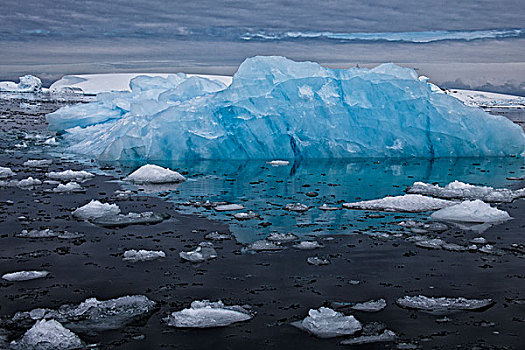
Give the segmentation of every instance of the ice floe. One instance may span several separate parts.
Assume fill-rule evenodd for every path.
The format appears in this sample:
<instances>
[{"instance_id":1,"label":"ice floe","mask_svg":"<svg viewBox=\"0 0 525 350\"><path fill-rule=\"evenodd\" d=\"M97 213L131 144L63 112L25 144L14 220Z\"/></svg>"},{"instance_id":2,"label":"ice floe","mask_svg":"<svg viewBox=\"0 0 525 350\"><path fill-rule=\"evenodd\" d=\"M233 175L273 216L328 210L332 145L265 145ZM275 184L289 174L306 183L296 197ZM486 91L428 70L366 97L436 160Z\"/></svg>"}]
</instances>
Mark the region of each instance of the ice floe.
<instances>
[{"instance_id":1,"label":"ice floe","mask_svg":"<svg viewBox=\"0 0 525 350\"><path fill-rule=\"evenodd\" d=\"M491 299L467 299L463 297L456 298L438 297L429 297L420 295L418 296L406 296L396 300L397 305L404 308L423 310L438 313L443 312L463 310L479 310L487 308L493 305L494 301Z\"/></svg>"},{"instance_id":2,"label":"ice floe","mask_svg":"<svg viewBox=\"0 0 525 350\"><path fill-rule=\"evenodd\" d=\"M390 196L380 199L350 203L344 203L342 207L349 209L375 210L380 211L405 212L420 212L431 211L441 209L455 204L456 202L424 196L416 194L406 194L408 195L396 196Z\"/></svg>"},{"instance_id":3,"label":"ice floe","mask_svg":"<svg viewBox=\"0 0 525 350\"><path fill-rule=\"evenodd\" d=\"M18 340L11 342L10 347L11 349L20 350L62 350L81 349L85 348L85 345L77 335L65 327L59 322L53 319L47 320L43 319L43 320L38 321Z\"/></svg>"},{"instance_id":4,"label":"ice floe","mask_svg":"<svg viewBox=\"0 0 525 350\"><path fill-rule=\"evenodd\" d=\"M125 180L139 184L154 184L177 183L182 182L186 180L184 176L179 173L168 168L164 168L157 165L149 164L143 166L136 170L125 178Z\"/></svg>"},{"instance_id":5,"label":"ice floe","mask_svg":"<svg viewBox=\"0 0 525 350\"><path fill-rule=\"evenodd\" d=\"M308 332L320 338L329 338L354 334L362 329L361 323L352 316L347 316L341 313L325 307L322 307L317 310L313 309L310 310L307 317L301 321L293 322L292 325L298 328Z\"/></svg>"},{"instance_id":6,"label":"ice floe","mask_svg":"<svg viewBox=\"0 0 525 350\"><path fill-rule=\"evenodd\" d=\"M170 326L178 328L203 328L222 327L230 325L234 323L247 321L253 318L253 316L251 312L243 307L237 305L229 306L224 305L222 301L212 302L206 300L201 301L193 301L190 308L187 308L173 313L164 319L167 323Z\"/></svg>"},{"instance_id":7,"label":"ice floe","mask_svg":"<svg viewBox=\"0 0 525 350\"><path fill-rule=\"evenodd\" d=\"M154 260L162 258L165 258L166 254L162 251L142 250L138 250L131 249L133 250L128 250L124 252L123 256L123 260L131 262L148 261Z\"/></svg>"},{"instance_id":8,"label":"ice floe","mask_svg":"<svg viewBox=\"0 0 525 350\"><path fill-rule=\"evenodd\" d=\"M84 181L90 179L95 176L94 174L84 171L64 170L66 171L56 172L52 172L46 173L46 176L51 179L63 181Z\"/></svg>"},{"instance_id":9,"label":"ice floe","mask_svg":"<svg viewBox=\"0 0 525 350\"><path fill-rule=\"evenodd\" d=\"M80 192L84 192L84 189L82 186L75 182L69 182L65 184L60 184L55 188L53 188L53 192L58 193Z\"/></svg>"},{"instance_id":10,"label":"ice floe","mask_svg":"<svg viewBox=\"0 0 525 350\"><path fill-rule=\"evenodd\" d=\"M232 238L230 234L214 231L207 234L203 237L206 239L215 241L228 240Z\"/></svg>"},{"instance_id":11,"label":"ice floe","mask_svg":"<svg viewBox=\"0 0 525 350\"><path fill-rule=\"evenodd\" d=\"M490 223L506 221L511 219L510 215L505 211L492 207L480 200L471 201L467 200L449 207L441 209L432 214L430 218L437 220L471 223Z\"/></svg>"},{"instance_id":12,"label":"ice floe","mask_svg":"<svg viewBox=\"0 0 525 350\"><path fill-rule=\"evenodd\" d=\"M31 177L28 177L28 178L20 180L16 185L17 187L24 188L30 188L32 187L41 185L42 183L39 179Z\"/></svg>"},{"instance_id":13,"label":"ice floe","mask_svg":"<svg viewBox=\"0 0 525 350\"><path fill-rule=\"evenodd\" d=\"M209 242L201 242L197 248L191 251L184 252L180 252L179 255L183 260L189 261L194 263L203 262L212 259L217 258L217 253L214 248L213 244Z\"/></svg>"},{"instance_id":14,"label":"ice floe","mask_svg":"<svg viewBox=\"0 0 525 350\"><path fill-rule=\"evenodd\" d=\"M2 277L2 279L12 282L17 281L25 281L43 278L49 275L49 271L17 271L19 272L15 272L4 274Z\"/></svg>"},{"instance_id":15,"label":"ice floe","mask_svg":"<svg viewBox=\"0 0 525 350\"><path fill-rule=\"evenodd\" d=\"M487 202L511 202L518 198L525 197L525 189L516 190L504 189L494 189L493 187L483 186L477 186L458 181L454 181L443 187L436 185L429 184L421 182L415 182L407 191L408 193L425 195L447 199L460 199L464 200L468 199L473 200L478 199Z\"/></svg>"},{"instance_id":16,"label":"ice floe","mask_svg":"<svg viewBox=\"0 0 525 350\"><path fill-rule=\"evenodd\" d=\"M250 212L246 212L238 213L234 214L234 218L238 220L248 220L253 219L258 217L260 216L256 213L252 211L248 211Z\"/></svg>"},{"instance_id":17,"label":"ice floe","mask_svg":"<svg viewBox=\"0 0 525 350\"><path fill-rule=\"evenodd\" d=\"M307 259L307 263L311 265L319 266L328 265L331 263L329 259L322 258L318 257L308 257Z\"/></svg>"},{"instance_id":18,"label":"ice floe","mask_svg":"<svg viewBox=\"0 0 525 350\"><path fill-rule=\"evenodd\" d=\"M360 303L356 303L356 304L352 306L352 309L359 311L368 312L377 312L383 310L387 305L386 300L384 299L380 299L376 300L372 300Z\"/></svg>"},{"instance_id":19,"label":"ice floe","mask_svg":"<svg viewBox=\"0 0 525 350\"><path fill-rule=\"evenodd\" d=\"M236 204L225 204L221 205L217 205L213 207L214 209L215 210L220 212L227 211L236 211L245 209L246 208L242 205Z\"/></svg>"},{"instance_id":20,"label":"ice floe","mask_svg":"<svg viewBox=\"0 0 525 350\"><path fill-rule=\"evenodd\" d=\"M397 337L396 333L390 330L385 330L379 335L369 335L361 336L349 339L344 340L339 344L346 345L357 345L374 343L383 342L391 342L395 341Z\"/></svg>"},{"instance_id":21,"label":"ice floe","mask_svg":"<svg viewBox=\"0 0 525 350\"><path fill-rule=\"evenodd\" d=\"M52 160L48 159L42 159L40 160L28 160L23 163L23 165L27 167L31 167L38 168L47 167L52 164Z\"/></svg>"},{"instance_id":22,"label":"ice floe","mask_svg":"<svg viewBox=\"0 0 525 350\"><path fill-rule=\"evenodd\" d=\"M117 204L102 203L97 200L92 200L87 204L78 208L73 212L73 216L80 219L89 220L118 215L121 211Z\"/></svg>"},{"instance_id":23,"label":"ice floe","mask_svg":"<svg viewBox=\"0 0 525 350\"><path fill-rule=\"evenodd\" d=\"M427 231L441 232L446 231L449 227L445 224L438 222L421 222L413 220L402 221L397 223L397 225L410 229L415 232L429 232Z\"/></svg>"},{"instance_id":24,"label":"ice floe","mask_svg":"<svg viewBox=\"0 0 525 350\"><path fill-rule=\"evenodd\" d=\"M25 238L50 238L57 237L61 234L58 232L54 231L50 229L44 229L40 230L34 229L29 231L27 230L23 230L19 233L15 235L16 237Z\"/></svg>"},{"instance_id":25,"label":"ice floe","mask_svg":"<svg viewBox=\"0 0 525 350\"><path fill-rule=\"evenodd\" d=\"M309 210L309 206L299 203L291 203L285 205L284 209L289 211L302 212Z\"/></svg>"},{"instance_id":26,"label":"ice floe","mask_svg":"<svg viewBox=\"0 0 525 350\"><path fill-rule=\"evenodd\" d=\"M328 211L332 211L339 210L342 208L338 207L330 206L325 203L324 204L317 208L321 209L319 210Z\"/></svg>"}]
</instances>

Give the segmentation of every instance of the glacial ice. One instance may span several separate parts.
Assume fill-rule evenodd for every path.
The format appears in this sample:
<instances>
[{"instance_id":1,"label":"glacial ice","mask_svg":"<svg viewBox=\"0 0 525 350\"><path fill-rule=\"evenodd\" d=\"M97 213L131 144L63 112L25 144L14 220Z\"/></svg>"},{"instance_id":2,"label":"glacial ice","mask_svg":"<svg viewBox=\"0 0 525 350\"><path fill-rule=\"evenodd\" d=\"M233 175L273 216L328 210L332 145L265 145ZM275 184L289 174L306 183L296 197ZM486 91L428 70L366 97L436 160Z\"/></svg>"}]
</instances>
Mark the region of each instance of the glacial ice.
<instances>
[{"instance_id":1,"label":"glacial ice","mask_svg":"<svg viewBox=\"0 0 525 350\"><path fill-rule=\"evenodd\" d=\"M162 258L165 258L166 254L162 251L141 250L137 250L131 249L133 250L128 250L124 252L123 256L123 260L131 262L148 261L154 260Z\"/></svg>"},{"instance_id":2,"label":"glacial ice","mask_svg":"<svg viewBox=\"0 0 525 350\"><path fill-rule=\"evenodd\" d=\"M357 202L353 203L344 203L342 207L349 209L376 210L381 211L408 212L421 212L441 209L455 204L455 202L413 194L409 194L401 196L388 196L381 199Z\"/></svg>"},{"instance_id":3,"label":"glacial ice","mask_svg":"<svg viewBox=\"0 0 525 350\"><path fill-rule=\"evenodd\" d=\"M222 301L212 302L206 300L201 301L193 301L190 308L184 309L180 311L174 312L166 318L164 320L171 326L179 328L201 328L224 327L239 322L247 321L253 318L252 314L243 307L237 305L229 306L224 305Z\"/></svg>"},{"instance_id":4,"label":"glacial ice","mask_svg":"<svg viewBox=\"0 0 525 350\"><path fill-rule=\"evenodd\" d=\"M469 201L467 200L455 205L444 208L437 211L431 215L431 219L456 222L477 223L489 223L506 221L511 219L510 215L505 211L493 207L480 200Z\"/></svg>"},{"instance_id":5,"label":"glacial ice","mask_svg":"<svg viewBox=\"0 0 525 350\"><path fill-rule=\"evenodd\" d=\"M4 81L0 82L0 92L16 92L23 93L40 92L42 87L42 83L40 79L34 76L30 75L26 75L19 78L19 84L12 82L8 81Z\"/></svg>"},{"instance_id":6,"label":"glacial ice","mask_svg":"<svg viewBox=\"0 0 525 350\"><path fill-rule=\"evenodd\" d=\"M185 181L186 179L184 176L177 172L167 168L163 168L159 166L151 164L148 164L143 166L136 170L124 179L138 184L146 184L150 183L153 184L176 183Z\"/></svg>"},{"instance_id":7,"label":"glacial ice","mask_svg":"<svg viewBox=\"0 0 525 350\"><path fill-rule=\"evenodd\" d=\"M362 328L361 323L352 316L346 316L329 308L322 307L317 310L311 309L308 316L301 321L293 322L292 325L298 328L306 331L320 338L329 338L347 335L351 335L361 330Z\"/></svg>"},{"instance_id":8,"label":"glacial ice","mask_svg":"<svg viewBox=\"0 0 525 350\"><path fill-rule=\"evenodd\" d=\"M77 305L63 305L56 309L34 309L30 311L16 313L11 320L12 323L19 327L30 324L36 320L44 320L55 319L69 329L76 332L91 334L108 330L112 330L121 328L127 325L140 320L146 317L154 311L156 304L145 296L141 295L131 295L108 300L100 301L95 298L90 298Z\"/></svg>"},{"instance_id":9,"label":"glacial ice","mask_svg":"<svg viewBox=\"0 0 525 350\"><path fill-rule=\"evenodd\" d=\"M254 57L246 60L241 64L229 87L219 90L215 88L195 89L187 77L159 78L144 84L133 79L130 92L99 93L96 102L62 108L47 116L50 130L64 131L63 138L70 151L86 154L105 160L256 159L330 158L416 157L505 156L522 154L525 150L525 134L521 128L503 116L490 115L480 109L466 106L454 97L433 91L428 83L419 80L415 71L392 64L384 64L372 69L329 69L312 62L295 62L282 57ZM211 83L201 77L199 82L208 87Z\"/></svg>"},{"instance_id":10,"label":"glacial ice","mask_svg":"<svg viewBox=\"0 0 525 350\"><path fill-rule=\"evenodd\" d=\"M256 213L252 211L248 211L250 212L243 212L234 214L234 218L238 220L248 220L253 219L258 217L260 216Z\"/></svg>"},{"instance_id":11,"label":"glacial ice","mask_svg":"<svg viewBox=\"0 0 525 350\"><path fill-rule=\"evenodd\" d=\"M0 179L6 179L6 178L14 176L15 174L10 168L6 167L0 167Z\"/></svg>"},{"instance_id":12,"label":"glacial ice","mask_svg":"<svg viewBox=\"0 0 525 350\"><path fill-rule=\"evenodd\" d=\"M436 185L429 184L421 182L416 182L409 188L407 192L413 194L417 194L448 199L460 199L464 200L468 199L472 200L477 199L487 202L511 202L519 198L525 197L525 189L516 190L504 189L497 189L487 186L477 186L458 181L454 181L443 187Z\"/></svg>"},{"instance_id":13,"label":"glacial ice","mask_svg":"<svg viewBox=\"0 0 525 350\"><path fill-rule=\"evenodd\" d=\"M285 166L290 164L290 162L285 160L275 160L267 162L267 164L274 166Z\"/></svg>"},{"instance_id":14,"label":"glacial ice","mask_svg":"<svg viewBox=\"0 0 525 350\"><path fill-rule=\"evenodd\" d=\"M197 248L191 251L184 252L180 252L179 255L183 260L189 261L195 263L199 263L208 260L213 259L218 257L217 253L214 248L213 244L209 242L201 242Z\"/></svg>"},{"instance_id":15,"label":"glacial ice","mask_svg":"<svg viewBox=\"0 0 525 350\"><path fill-rule=\"evenodd\" d=\"M309 207L306 205L299 203L290 203L285 205L284 209L289 211L302 212L309 210Z\"/></svg>"},{"instance_id":16,"label":"glacial ice","mask_svg":"<svg viewBox=\"0 0 525 350\"><path fill-rule=\"evenodd\" d=\"M48 320L42 319L44 320L37 321L19 340L11 342L10 347L12 349L27 350L60 350L81 349L85 348L85 345L79 337L60 323L53 319Z\"/></svg>"},{"instance_id":17,"label":"glacial ice","mask_svg":"<svg viewBox=\"0 0 525 350\"><path fill-rule=\"evenodd\" d=\"M49 273L48 271L19 271L17 272L9 273L2 275L2 279L12 282L17 281L25 281L42 278L46 277Z\"/></svg>"},{"instance_id":18,"label":"glacial ice","mask_svg":"<svg viewBox=\"0 0 525 350\"><path fill-rule=\"evenodd\" d=\"M116 204L102 203L97 200L92 200L87 204L78 208L73 212L73 216L80 219L89 220L97 219L103 217L115 216L119 214L121 210Z\"/></svg>"},{"instance_id":19,"label":"glacial ice","mask_svg":"<svg viewBox=\"0 0 525 350\"><path fill-rule=\"evenodd\" d=\"M456 298L438 297L429 297L421 295L417 296L407 296L397 299L396 302L400 307L411 309L416 309L439 313L462 310L477 310L484 309L494 304L493 299L467 299L463 297Z\"/></svg>"},{"instance_id":20,"label":"glacial ice","mask_svg":"<svg viewBox=\"0 0 525 350\"><path fill-rule=\"evenodd\" d=\"M44 229L40 230L34 229L29 231L27 230L23 230L19 233L15 235L16 237L25 238L51 238L58 237L60 233L52 230L50 229Z\"/></svg>"}]
</instances>

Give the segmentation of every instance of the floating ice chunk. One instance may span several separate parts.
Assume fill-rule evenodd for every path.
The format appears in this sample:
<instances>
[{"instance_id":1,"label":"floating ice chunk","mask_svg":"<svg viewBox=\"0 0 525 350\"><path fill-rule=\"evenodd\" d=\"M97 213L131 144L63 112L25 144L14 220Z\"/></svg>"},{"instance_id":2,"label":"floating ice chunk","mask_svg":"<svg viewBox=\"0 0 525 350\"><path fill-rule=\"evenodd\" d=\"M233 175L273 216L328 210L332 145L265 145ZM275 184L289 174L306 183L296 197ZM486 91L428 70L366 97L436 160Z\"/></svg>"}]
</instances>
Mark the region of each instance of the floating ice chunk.
<instances>
[{"instance_id":1,"label":"floating ice chunk","mask_svg":"<svg viewBox=\"0 0 525 350\"><path fill-rule=\"evenodd\" d=\"M389 196L382 199L364 201L353 203L344 203L342 207L349 209L376 210L379 211L408 212L420 212L436 210L450 206L455 204L455 202L413 194L407 194L407 195L391 197Z\"/></svg>"},{"instance_id":2,"label":"floating ice chunk","mask_svg":"<svg viewBox=\"0 0 525 350\"><path fill-rule=\"evenodd\" d=\"M61 239L75 239L82 238L86 235L76 232L71 232L65 231L61 233L59 233L58 238Z\"/></svg>"},{"instance_id":3,"label":"floating ice chunk","mask_svg":"<svg viewBox=\"0 0 525 350\"><path fill-rule=\"evenodd\" d=\"M28 178L18 181L17 186L21 188L28 188L41 185L42 183L39 179L28 177Z\"/></svg>"},{"instance_id":4,"label":"floating ice chunk","mask_svg":"<svg viewBox=\"0 0 525 350\"><path fill-rule=\"evenodd\" d=\"M274 166L285 166L290 164L290 162L285 160L275 160L267 162L267 164Z\"/></svg>"},{"instance_id":5,"label":"floating ice chunk","mask_svg":"<svg viewBox=\"0 0 525 350\"><path fill-rule=\"evenodd\" d=\"M58 142L57 142L55 137L51 137L51 138L45 140L44 143L46 145L53 146L58 144Z\"/></svg>"},{"instance_id":6,"label":"floating ice chunk","mask_svg":"<svg viewBox=\"0 0 525 350\"><path fill-rule=\"evenodd\" d=\"M400 307L412 309L416 309L434 312L444 312L462 310L478 310L487 308L493 305L494 303L492 299L468 299L461 297L457 298L437 297L428 297L421 295L417 296L407 296L397 299L396 302Z\"/></svg>"},{"instance_id":7,"label":"floating ice chunk","mask_svg":"<svg viewBox=\"0 0 525 350\"><path fill-rule=\"evenodd\" d=\"M123 260L133 262L146 261L157 260L155 259L165 258L166 254L162 251L140 250L129 250L125 251L123 256Z\"/></svg>"},{"instance_id":8,"label":"floating ice chunk","mask_svg":"<svg viewBox=\"0 0 525 350\"><path fill-rule=\"evenodd\" d=\"M215 210L220 212L227 211L233 211L242 210L246 208L242 205L236 204L225 204L223 205L218 205L213 207Z\"/></svg>"},{"instance_id":9,"label":"floating ice chunk","mask_svg":"<svg viewBox=\"0 0 525 350\"><path fill-rule=\"evenodd\" d=\"M511 219L510 215L507 212L494 208L480 200L468 201L469 200L463 202L437 211L431 215L432 219L456 222L477 223L489 223L506 221Z\"/></svg>"},{"instance_id":10,"label":"floating ice chunk","mask_svg":"<svg viewBox=\"0 0 525 350\"><path fill-rule=\"evenodd\" d=\"M19 84L13 82L7 81L0 82L0 91L7 92L29 93L36 92L41 92L42 84L40 79L34 76L30 75L26 75L19 78Z\"/></svg>"},{"instance_id":11,"label":"floating ice chunk","mask_svg":"<svg viewBox=\"0 0 525 350\"><path fill-rule=\"evenodd\" d=\"M443 187L438 186L421 182L415 182L407 191L408 193L425 195L447 199L471 199L469 200L478 199L487 202L511 202L515 199L525 197L525 189L522 189L514 191L509 189L496 189L486 186L476 186L458 181L454 181Z\"/></svg>"},{"instance_id":12,"label":"floating ice chunk","mask_svg":"<svg viewBox=\"0 0 525 350\"><path fill-rule=\"evenodd\" d=\"M446 242L440 239L422 239L424 240L420 240L415 243L416 245L417 246L430 249L441 249L445 243Z\"/></svg>"},{"instance_id":13,"label":"floating ice chunk","mask_svg":"<svg viewBox=\"0 0 525 350\"><path fill-rule=\"evenodd\" d=\"M331 263L329 259L325 259L317 257L311 257L307 258L307 263L311 265L319 266L328 265Z\"/></svg>"},{"instance_id":14,"label":"floating ice chunk","mask_svg":"<svg viewBox=\"0 0 525 350\"><path fill-rule=\"evenodd\" d=\"M309 207L306 205L299 203L290 203L285 206L284 209L290 211L303 212L309 210Z\"/></svg>"},{"instance_id":15,"label":"floating ice chunk","mask_svg":"<svg viewBox=\"0 0 525 350\"><path fill-rule=\"evenodd\" d=\"M408 220L397 223L397 225L408 228L413 229L420 229L425 231L429 231L442 232L447 230L448 226L442 223L436 222L427 223L423 222L419 222L414 220Z\"/></svg>"},{"instance_id":16,"label":"floating ice chunk","mask_svg":"<svg viewBox=\"0 0 525 350\"><path fill-rule=\"evenodd\" d=\"M467 251L468 249L468 247L460 245L454 243L444 242L446 243L442 244L441 248L445 250L458 252Z\"/></svg>"},{"instance_id":17,"label":"floating ice chunk","mask_svg":"<svg viewBox=\"0 0 525 350\"><path fill-rule=\"evenodd\" d=\"M493 246L494 245L487 244L478 249L478 251L479 251L486 254L499 255L500 255L503 253L498 249Z\"/></svg>"},{"instance_id":18,"label":"floating ice chunk","mask_svg":"<svg viewBox=\"0 0 525 350\"><path fill-rule=\"evenodd\" d=\"M97 200L91 200L89 203L73 211L73 216L77 218L87 220L91 220L100 218L104 217L115 216L119 214L121 210L116 204L102 203Z\"/></svg>"},{"instance_id":19,"label":"floating ice chunk","mask_svg":"<svg viewBox=\"0 0 525 350\"><path fill-rule=\"evenodd\" d=\"M325 211L330 211L339 210L342 208L338 207L329 206L325 203L319 207L319 209Z\"/></svg>"},{"instance_id":20,"label":"floating ice chunk","mask_svg":"<svg viewBox=\"0 0 525 350\"><path fill-rule=\"evenodd\" d=\"M384 342L391 342L395 341L397 337L396 333L390 330L384 330L382 334L378 335L369 335L357 337L345 340L344 340L339 344L346 345L356 345L373 343Z\"/></svg>"},{"instance_id":21,"label":"floating ice chunk","mask_svg":"<svg viewBox=\"0 0 525 350\"><path fill-rule=\"evenodd\" d=\"M90 298L77 305L62 305L57 310L49 309L36 309L26 312L17 312L11 321L18 326L22 326L35 320L46 319L54 319L58 321L68 328L76 332L93 334L92 333L118 329L124 326L141 320L148 316L154 311L156 304L145 296L141 295L130 295L108 300L100 301L95 298Z\"/></svg>"},{"instance_id":22,"label":"floating ice chunk","mask_svg":"<svg viewBox=\"0 0 525 350\"><path fill-rule=\"evenodd\" d=\"M474 238L470 241L471 243L480 244L484 244L488 241L483 237L478 237Z\"/></svg>"},{"instance_id":23,"label":"floating ice chunk","mask_svg":"<svg viewBox=\"0 0 525 350\"><path fill-rule=\"evenodd\" d=\"M201 242L198 247L194 250L186 252L180 252L179 255L184 260L196 263L201 262L215 258L217 258L217 253L214 248L212 243L208 242Z\"/></svg>"},{"instance_id":24,"label":"floating ice chunk","mask_svg":"<svg viewBox=\"0 0 525 350\"><path fill-rule=\"evenodd\" d=\"M58 237L59 233L49 229L37 230L35 229L30 231L26 230L22 230L21 233L17 234L16 233L16 237L27 238L49 238Z\"/></svg>"},{"instance_id":25,"label":"floating ice chunk","mask_svg":"<svg viewBox=\"0 0 525 350\"><path fill-rule=\"evenodd\" d=\"M91 219L91 222L98 225L106 227L123 227L131 225L136 225L157 224L163 221L169 217L169 215L150 212L136 213L131 212L127 214L110 215L106 215L96 218Z\"/></svg>"},{"instance_id":26,"label":"floating ice chunk","mask_svg":"<svg viewBox=\"0 0 525 350\"><path fill-rule=\"evenodd\" d=\"M82 192L85 190L82 186L75 182L69 182L66 184L58 184L58 186L52 190L54 191L52 192L59 193L78 192Z\"/></svg>"},{"instance_id":27,"label":"floating ice chunk","mask_svg":"<svg viewBox=\"0 0 525 350\"><path fill-rule=\"evenodd\" d=\"M83 171L65 170L67 171L55 172L50 172L45 175L50 178L55 180L68 181L74 181L72 180L80 181L84 181L94 177L94 174L88 173L90 172Z\"/></svg>"},{"instance_id":28,"label":"floating ice chunk","mask_svg":"<svg viewBox=\"0 0 525 350\"><path fill-rule=\"evenodd\" d=\"M280 233L272 232L266 239L266 240L276 242L290 242L295 240L298 238L295 234L291 233Z\"/></svg>"},{"instance_id":29,"label":"floating ice chunk","mask_svg":"<svg viewBox=\"0 0 525 350\"><path fill-rule=\"evenodd\" d=\"M285 248L278 243L279 242L274 242L266 240L258 240L248 245L248 248L254 251L279 251L284 249Z\"/></svg>"},{"instance_id":30,"label":"floating ice chunk","mask_svg":"<svg viewBox=\"0 0 525 350\"><path fill-rule=\"evenodd\" d=\"M231 235L226 233L221 233L216 231L208 233L204 237L205 239L212 240L216 241L227 240L231 239Z\"/></svg>"},{"instance_id":31,"label":"floating ice chunk","mask_svg":"<svg viewBox=\"0 0 525 350\"><path fill-rule=\"evenodd\" d=\"M81 349L85 347L85 345L78 336L65 327L60 323L52 319L50 320L41 320L36 322L33 327L28 330L19 340L11 342L11 349L30 350L58 350Z\"/></svg>"},{"instance_id":32,"label":"floating ice chunk","mask_svg":"<svg viewBox=\"0 0 525 350\"><path fill-rule=\"evenodd\" d=\"M252 211L250 211L246 213L245 212L241 213L238 213L234 214L234 218L238 220L246 220L253 219L258 217L260 216L256 213Z\"/></svg>"},{"instance_id":33,"label":"floating ice chunk","mask_svg":"<svg viewBox=\"0 0 525 350\"><path fill-rule=\"evenodd\" d=\"M182 182L186 180L184 176L177 172L170 169L151 164L148 164L141 167L135 171L124 179L138 184L154 184L175 183Z\"/></svg>"},{"instance_id":34,"label":"floating ice chunk","mask_svg":"<svg viewBox=\"0 0 525 350\"><path fill-rule=\"evenodd\" d=\"M52 160L48 159L43 159L39 160L28 160L22 164L25 166L30 167L42 168L40 167L46 167L52 164Z\"/></svg>"},{"instance_id":35,"label":"floating ice chunk","mask_svg":"<svg viewBox=\"0 0 525 350\"><path fill-rule=\"evenodd\" d=\"M320 338L329 338L354 334L362 329L361 323L352 316L346 316L329 308L322 307L317 310L311 309L308 316L303 320L292 323L293 326L306 331Z\"/></svg>"},{"instance_id":36,"label":"floating ice chunk","mask_svg":"<svg viewBox=\"0 0 525 350\"><path fill-rule=\"evenodd\" d=\"M190 308L184 309L180 311L174 312L165 319L168 325L179 328L203 328L222 327L230 325L234 323L247 321L253 318L252 314L244 308L236 305L232 306L225 306L222 301L215 302L211 302L207 300L202 301L193 301Z\"/></svg>"},{"instance_id":37,"label":"floating ice chunk","mask_svg":"<svg viewBox=\"0 0 525 350\"><path fill-rule=\"evenodd\" d=\"M0 167L0 179L6 179L6 178L14 176L15 174L10 168L6 167Z\"/></svg>"},{"instance_id":38,"label":"floating ice chunk","mask_svg":"<svg viewBox=\"0 0 525 350\"><path fill-rule=\"evenodd\" d=\"M356 303L353 307L352 305L352 309L359 311L368 312L377 312L383 310L387 305L386 301L383 299L380 299L376 300L372 300L361 303Z\"/></svg>"},{"instance_id":39,"label":"floating ice chunk","mask_svg":"<svg viewBox=\"0 0 525 350\"><path fill-rule=\"evenodd\" d=\"M5 280L10 281L24 281L42 278L46 277L49 273L48 271L18 271L20 272L16 272L5 274L1 277Z\"/></svg>"},{"instance_id":40,"label":"floating ice chunk","mask_svg":"<svg viewBox=\"0 0 525 350\"><path fill-rule=\"evenodd\" d=\"M295 248L301 250L311 250L321 248L323 247L323 245L316 241L302 241L299 243L292 246Z\"/></svg>"}]
</instances>

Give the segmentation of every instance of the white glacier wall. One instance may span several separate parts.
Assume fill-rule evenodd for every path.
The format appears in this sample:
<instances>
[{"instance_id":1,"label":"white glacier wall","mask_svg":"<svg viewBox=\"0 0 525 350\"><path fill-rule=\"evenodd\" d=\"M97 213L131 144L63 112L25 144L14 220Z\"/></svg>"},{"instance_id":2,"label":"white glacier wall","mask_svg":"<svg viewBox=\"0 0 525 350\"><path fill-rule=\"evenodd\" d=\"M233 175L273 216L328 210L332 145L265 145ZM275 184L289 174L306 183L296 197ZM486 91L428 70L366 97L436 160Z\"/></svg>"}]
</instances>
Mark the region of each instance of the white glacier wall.
<instances>
[{"instance_id":1,"label":"white glacier wall","mask_svg":"<svg viewBox=\"0 0 525 350\"><path fill-rule=\"evenodd\" d=\"M90 155L105 160L257 159L404 157L521 156L525 151L525 135L522 129L504 117L490 115L480 109L466 106L455 98L432 90L430 84L419 80L415 71L392 64L384 64L372 69L329 69L312 62L295 62L282 57L254 57L242 62L229 88L220 82L200 77L189 77L183 74L152 78L136 77L130 83L131 92L115 92L98 94L96 102L63 108L47 116L51 130L62 131L65 143L71 151Z\"/></svg>"}]
</instances>

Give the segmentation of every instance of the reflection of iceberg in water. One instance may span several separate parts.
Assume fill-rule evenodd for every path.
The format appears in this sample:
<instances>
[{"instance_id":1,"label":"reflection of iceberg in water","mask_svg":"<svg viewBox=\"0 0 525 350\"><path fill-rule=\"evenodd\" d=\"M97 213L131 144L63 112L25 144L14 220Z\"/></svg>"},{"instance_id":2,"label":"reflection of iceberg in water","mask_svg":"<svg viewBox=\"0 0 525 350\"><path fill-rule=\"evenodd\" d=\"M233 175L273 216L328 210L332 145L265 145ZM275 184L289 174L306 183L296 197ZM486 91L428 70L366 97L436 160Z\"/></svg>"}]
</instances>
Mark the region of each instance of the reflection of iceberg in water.
<instances>
[{"instance_id":1,"label":"reflection of iceberg in water","mask_svg":"<svg viewBox=\"0 0 525 350\"><path fill-rule=\"evenodd\" d=\"M427 219L430 212L415 214L381 213L385 217L371 218L366 216L373 212L347 210L325 211L318 208L323 204L340 208L343 202L374 199L404 194L405 189L417 181L445 185L455 180L501 188L510 188L518 183L505 179L512 171L516 177L525 175L521 158L459 158L428 160L424 159L368 161L323 160L295 162L285 167L274 167L263 161L231 161L165 162L160 165L188 173L188 179L167 197L177 204L178 210L187 213L197 213L213 219L228 220L232 232L241 242L251 242L266 238L271 232L284 233L292 232L298 236L348 234L362 232L376 234L390 233L397 230L396 225L385 225L394 221L394 215L409 218ZM181 205L187 201L207 201L242 203L246 211L255 211L261 218L243 221L234 220L234 212L220 213L211 209ZM290 212L283 209L286 204L300 202L311 207L308 211L301 213ZM126 173L133 171L140 163L121 163ZM305 194L310 191L318 192L318 197L310 197ZM266 227L259 224L264 222L272 223Z\"/></svg>"},{"instance_id":2,"label":"reflection of iceberg in water","mask_svg":"<svg viewBox=\"0 0 525 350\"><path fill-rule=\"evenodd\" d=\"M167 78L139 76L130 81L131 92L99 93L97 102L63 108L47 116L51 130L62 131L69 150L107 160L219 159L292 159L347 158L501 156L518 155L525 151L525 135L521 128L502 116L492 116L480 109L469 107L419 79L415 71L387 63L372 69L329 69L312 62L295 62L282 57L253 57L242 63L229 86L204 78L173 75Z\"/></svg>"}]
</instances>

